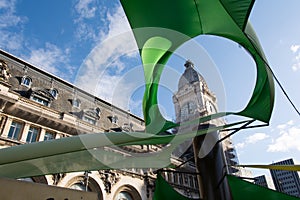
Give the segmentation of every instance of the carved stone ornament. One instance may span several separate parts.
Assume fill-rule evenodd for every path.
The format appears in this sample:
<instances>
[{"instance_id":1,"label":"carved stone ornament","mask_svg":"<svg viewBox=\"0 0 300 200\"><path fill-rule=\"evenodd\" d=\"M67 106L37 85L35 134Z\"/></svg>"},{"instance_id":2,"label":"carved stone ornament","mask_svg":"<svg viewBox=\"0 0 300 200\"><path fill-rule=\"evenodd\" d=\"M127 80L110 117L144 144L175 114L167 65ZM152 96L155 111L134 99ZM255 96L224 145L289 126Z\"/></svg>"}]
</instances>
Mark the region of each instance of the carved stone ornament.
<instances>
[{"instance_id":1,"label":"carved stone ornament","mask_svg":"<svg viewBox=\"0 0 300 200\"><path fill-rule=\"evenodd\" d=\"M3 81L8 81L8 80L11 76L10 72L9 74L9 69L7 63L5 61L1 60L0 61L0 79L5 80Z\"/></svg>"},{"instance_id":2,"label":"carved stone ornament","mask_svg":"<svg viewBox=\"0 0 300 200\"><path fill-rule=\"evenodd\" d=\"M106 193L111 193L111 189L113 185L114 185L121 179L119 174L117 173L115 173L109 170L104 170L106 171L99 171L99 174L103 183L104 184Z\"/></svg>"}]
</instances>

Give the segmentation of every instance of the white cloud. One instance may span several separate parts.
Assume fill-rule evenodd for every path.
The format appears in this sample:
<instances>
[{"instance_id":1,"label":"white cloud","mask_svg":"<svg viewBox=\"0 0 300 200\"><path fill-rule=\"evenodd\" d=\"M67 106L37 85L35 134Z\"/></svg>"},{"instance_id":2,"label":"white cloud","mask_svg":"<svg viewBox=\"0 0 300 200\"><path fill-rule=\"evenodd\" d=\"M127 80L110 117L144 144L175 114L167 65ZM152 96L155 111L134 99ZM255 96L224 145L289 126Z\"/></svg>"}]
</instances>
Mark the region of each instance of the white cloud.
<instances>
[{"instance_id":1,"label":"white cloud","mask_svg":"<svg viewBox=\"0 0 300 200\"><path fill-rule=\"evenodd\" d=\"M103 39L105 39L107 37L113 37L118 35L123 32L127 32L127 31L131 30L130 26L128 22L122 7L120 5L116 8L116 12L112 13L114 14L108 13L107 15L107 19L109 22L113 22L114 23L109 23L109 31L107 35L103 35Z\"/></svg>"},{"instance_id":2,"label":"white cloud","mask_svg":"<svg viewBox=\"0 0 300 200\"><path fill-rule=\"evenodd\" d=\"M300 68L300 53L299 51L298 56L297 55L294 59L294 64L292 66L292 70L294 71L298 71Z\"/></svg>"},{"instance_id":3,"label":"white cloud","mask_svg":"<svg viewBox=\"0 0 300 200\"><path fill-rule=\"evenodd\" d=\"M15 13L16 5L16 0L0 0L0 33L1 37L0 38L0 47L4 49L10 50L14 50L21 49L23 40L22 34L20 30L21 26L27 21L26 17L17 16ZM14 31L15 27L19 29L19 31Z\"/></svg>"},{"instance_id":4,"label":"white cloud","mask_svg":"<svg viewBox=\"0 0 300 200\"><path fill-rule=\"evenodd\" d=\"M0 0L0 7L1 11L0 20L1 21L0 28L6 28L17 25L27 19L16 15L15 14L16 4L16 0Z\"/></svg>"},{"instance_id":5,"label":"white cloud","mask_svg":"<svg viewBox=\"0 0 300 200\"><path fill-rule=\"evenodd\" d=\"M243 142L240 142L238 143L234 146L238 149L243 149L249 145L250 144L255 144L270 137L270 136L264 133L255 133L247 137L246 138Z\"/></svg>"},{"instance_id":6,"label":"white cloud","mask_svg":"<svg viewBox=\"0 0 300 200\"><path fill-rule=\"evenodd\" d=\"M45 43L45 48L42 48L31 50L30 55L25 59L29 62L39 67L44 70L53 74L58 75L63 78L66 78L70 76L70 72L72 73L68 64L68 50L67 48L64 52L55 45L49 43ZM67 70L68 71L63 71L63 70ZM65 75L68 74L68 76Z\"/></svg>"},{"instance_id":7,"label":"white cloud","mask_svg":"<svg viewBox=\"0 0 300 200\"><path fill-rule=\"evenodd\" d=\"M298 71L300 68L300 63L297 63L292 65L292 70L294 71Z\"/></svg>"},{"instance_id":8,"label":"white cloud","mask_svg":"<svg viewBox=\"0 0 300 200\"><path fill-rule=\"evenodd\" d=\"M246 147L250 144L255 144L260 141L264 140L270 137L270 136L264 133L256 133L254 134L249 136L242 142L237 143L235 146L236 147L239 149L242 149Z\"/></svg>"},{"instance_id":9,"label":"white cloud","mask_svg":"<svg viewBox=\"0 0 300 200\"><path fill-rule=\"evenodd\" d=\"M93 42L100 40L98 35L99 29L103 28L98 24L101 19L99 16L103 8L98 5L94 0L78 0L76 3L74 8L75 12L74 24L76 25L75 38L76 36L77 41L85 41L90 40Z\"/></svg>"},{"instance_id":10,"label":"white cloud","mask_svg":"<svg viewBox=\"0 0 300 200\"><path fill-rule=\"evenodd\" d=\"M114 13L113 14L107 13L107 31L103 31L100 33L101 37L100 42L90 53L82 64L76 78L75 84L84 89L108 101L125 109L129 109L130 99L132 92L142 84L143 84L143 75L140 67L124 74L124 69L127 67L123 61L124 58L129 58L137 55L138 52L132 32L123 10L120 4L118 8L113 9ZM130 77L134 75L136 77ZM142 81L136 81L141 79Z\"/></svg>"},{"instance_id":11,"label":"white cloud","mask_svg":"<svg viewBox=\"0 0 300 200\"><path fill-rule=\"evenodd\" d=\"M93 41L96 40L97 36L93 27L86 23L78 23L76 30L75 37L79 40L77 41L82 41L92 39Z\"/></svg>"},{"instance_id":12,"label":"white cloud","mask_svg":"<svg viewBox=\"0 0 300 200\"><path fill-rule=\"evenodd\" d=\"M77 4L76 3L75 8L78 14L79 14L79 18L76 20L80 21L84 19L87 19L95 17L96 11L97 10L95 5L94 4L94 0L79 0Z\"/></svg>"},{"instance_id":13,"label":"white cloud","mask_svg":"<svg viewBox=\"0 0 300 200\"><path fill-rule=\"evenodd\" d=\"M15 5L16 0L15 2L15 0L0 0L0 9L12 9L15 7L13 6L11 5Z\"/></svg>"},{"instance_id":14,"label":"white cloud","mask_svg":"<svg viewBox=\"0 0 300 200\"><path fill-rule=\"evenodd\" d=\"M246 142L241 142L239 143L238 143L234 146L239 149L240 149L244 148L246 144L244 143Z\"/></svg>"},{"instance_id":15,"label":"white cloud","mask_svg":"<svg viewBox=\"0 0 300 200\"><path fill-rule=\"evenodd\" d=\"M294 123L294 121L292 120L288 121L287 123L278 125L277 128L280 129L284 129L288 127L288 126L292 126Z\"/></svg>"},{"instance_id":16,"label":"white cloud","mask_svg":"<svg viewBox=\"0 0 300 200\"><path fill-rule=\"evenodd\" d=\"M300 128L296 127L291 127L284 130L281 130L280 136L276 139L274 141L271 145L268 146L268 152L286 152L294 150L300 151Z\"/></svg>"},{"instance_id":17,"label":"white cloud","mask_svg":"<svg viewBox=\"0 0 300 200\"><path fill-rule=\"evenodd\" d=\"M293 53L295 53L299 50L300 46L300 45L292 45L290 48Z\"/></svg>"},{"instance_id":18,"label":"white cloud","mask_svg":"<svg viewBox=\"0 0 300 200\"><path fill-rule=\"evenodd\" d=\"M295 54L296 54L296 55L293 62L295 63L292 65L292 70L294 71L298 71L300 68L300 53L299 51L300 45L292 45L290 48L291 51Z\"/></svg>"},{"instance_id":19,"label":"white cloud","mask_svg":"<svg viewBox=\"0 0 300 200\"><path fill-rule=\"evenodd\" d=\"M5 51L5 49L15 51L13 50L18 50L22 48L23 36L21 34L17 33L15 33L3 30L0 30L0 36L1 34L0 41L0 47L4 49Z\"/></svg>"},{"instance_id":20,"label":"white cloud","mask_svg":"<svg viewBox=\"0 0 300 200\"><path fill-rule=\"evenodd\" d=\"M130 112L135 114L136 115L140 117L143 117L142 105L142 101L141 99L139 100L133 101L131 98L129 104Z\"/></svg>"},{"instance_id":21,"label":"white cloud","mask_svg":"<svg viewBox=\"0 0 300 200\"><path fill-rule=\"evenodd\" d=\"M267 134L263 133L256 133L252 135L247 137L246 139L246 143L250 144L254 144L258 142L259 141L263 140L269 137Z\"/></svg>"}]
</instances>

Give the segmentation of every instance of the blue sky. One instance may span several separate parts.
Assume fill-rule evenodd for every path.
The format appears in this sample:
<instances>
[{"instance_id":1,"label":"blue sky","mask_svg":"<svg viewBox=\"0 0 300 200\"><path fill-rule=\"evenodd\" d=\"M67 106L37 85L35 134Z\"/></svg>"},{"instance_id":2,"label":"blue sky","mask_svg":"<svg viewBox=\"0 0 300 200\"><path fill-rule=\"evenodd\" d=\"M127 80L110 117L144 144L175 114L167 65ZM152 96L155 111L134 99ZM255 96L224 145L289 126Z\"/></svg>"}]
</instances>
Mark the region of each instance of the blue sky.
<instances>
[{"instance_id":1,"label":"blue sky","mask_svg":"<svg viewBox=\"0 0 300 200\"><path fill-rule=\"evenodd\" d=\"M143 89L143 74L138 52L125 15L118 0L5 0L0 0L0 48L72 83L108 101L130 110L137 115L141 115L141 101ZM205 78L212 91L217 94L220 110L233 111L241 110L246 104L254 87L255 75L254 62L245 51L236 44L227 40L208 36L201 36L192 41L197 43L196 47L191 47L187 44L176 52L169 62L162 79L163 86L160 92L160 98L161 108L168 118L174 119L174 111L171 96L177 89L177 81L184 68L183 66L185 59L191 59L196 65L199 71ZM300 16L298 9L300 5L299 0L277 0L276 2L264 1L256 1L250 19L259 38L271 67L297 107L300 107L300 94L297 89L300 84L300 27L298 23ZM269 127L238 132L234 137L234 141L237 147L240 163L245 164L267 164L292 157L298 164L300 160L300 130L299 115L292 109L276 83L275 107ZM268 173L264 171L255 171L254 174ZM208 71L207 65L213 66Z\"/></svg>"}]
</instances>

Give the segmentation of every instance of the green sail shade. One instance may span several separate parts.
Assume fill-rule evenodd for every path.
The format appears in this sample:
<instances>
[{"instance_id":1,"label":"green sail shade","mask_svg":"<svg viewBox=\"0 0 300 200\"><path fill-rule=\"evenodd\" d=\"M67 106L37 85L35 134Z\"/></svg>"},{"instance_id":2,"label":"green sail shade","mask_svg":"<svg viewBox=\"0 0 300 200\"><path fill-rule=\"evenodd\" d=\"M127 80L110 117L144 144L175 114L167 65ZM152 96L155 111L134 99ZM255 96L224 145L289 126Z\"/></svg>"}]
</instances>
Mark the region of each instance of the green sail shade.
<instances>
[{"instance_id":1,"label":"green sail shade","mask_svg":"<svg viewBox=\"0 0 300 200\"><path fill-rule=\"evenodd\" d=\"M158 172L157 178L155 184L155 192L154 190L153 200L190 200L190 199L182 195L175 190L174 189L167 181L165 181L163 177Z\"/></svg>"},{"instance_id":2,"label":"green sail shade","mask_svg":"<svg viewBox=\"0 0 300 200\"><path fill-rule=\"evenodd\" d=\"M249 16L254 0L172 0L153 0L149 1L133 0L121 0L122 5L133 30L143 63L145 79L145 91L143 101L143 112L146 125L146 133L108 133L90 134L32 144L21 145L0 150L0 176L17 178L64 172L107 169L114 168L161 168L169 164L171 153L178 145L186 140L201 134L206 134L236 125L242 125L246 122L242 121L191 133L182 133L178 135L168 135L162 136L157 134L179 125L165 119L159 110L157 97L160 79L165 65L174 51L185 42L201 34L208 34L227 38L243 46L252 56L256 63L257 75L256 83L251 97L246 107L241 111L219 113L204 117L186 123L199 124L220 117L232 114L238 115L268 123L272 112L274 100L274 90L273 79L262 50L254 31L248 21ZM127 158L106 148L141 144L164 144L169 145L163 151L143 156L134 155Z\"/></svg>"},{"instance_id":3,"label":"green sail shade","mask_svg":"<svg viewBox=\"0 0 300 200\"><path fill-rule=\"evenodd\" d=\"M50 174L92 170L111 169L138 168L162 168L170 165L170 159L172 151L181 143L198 135L207 134L235 125L239 125L237 124L215 127L208 130L201 130L196 133L192 132L178 135L157 135L141 132L135 132L131 133L125 132L98 133L88 134L47 141L27 144L6 148L0 150L0 177L17 178L29 177ZM161 151L149 153L133 153L127 152L118 148L127 145L154 145L157 144L165 144ZM121 153L123 151L125 155Z\"/></svg>"},{"instance_id":4,"label":"green sail shade","mask_svg":"<svg viewBox=\"0 0 300 200\"><path fill-rule=\"evenodd\" d=\"M299 198L293 197L283 193L276 191L245 181L233 176L227 176L227 178L230 188L231 193L233 200L264 200L262 199L269 200L299 200Z\"/></svg>"},{"instance_id":5,"label":"green sail shade","mask_svg":"<svg viewBox=\"0 0 300 200\"><path fill-rule=\"evenodd\" d=\"M238 1L234 0L175 0L171 2L167 0L154 0L150 1L130 0L121 0L121 2L132 29L141 54L146 80L146 84L143 105L144 118L146 122L146 128L148 132L158 133L167 129L175 126L173 123L163 118L157 106L157 94L161 73L165 64L173 52L181 45L185 42L193 38L202 34L208 34L223 37L231 40L243 46L252 56L256 63L257 69L257 77L255 87L251 97L245 109L234 114L259 120L265 123L269 123L274 103L274 85L272 75L269 69L263 52L253 29L247 20L255 0L242 0ZM158 120L160 124L159 128L154 128ZM151 42L151 47L147 44ZM177 35L182 34L182 36Z\"/></svg>"}]
</instances>

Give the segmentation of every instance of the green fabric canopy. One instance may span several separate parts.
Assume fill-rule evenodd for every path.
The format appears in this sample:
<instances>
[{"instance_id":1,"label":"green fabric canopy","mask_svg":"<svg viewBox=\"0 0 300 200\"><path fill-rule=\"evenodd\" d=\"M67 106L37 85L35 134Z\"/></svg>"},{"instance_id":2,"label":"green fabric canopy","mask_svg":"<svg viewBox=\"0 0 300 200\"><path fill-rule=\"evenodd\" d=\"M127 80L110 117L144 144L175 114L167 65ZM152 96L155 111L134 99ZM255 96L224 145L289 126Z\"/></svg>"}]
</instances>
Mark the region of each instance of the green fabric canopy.
<instances>
[{"instance_id":1,"label":"green fabric canopy","mask_svg":"<svg viewBox=\"0 0 300 200\"><path fill-rule=\"evenodd\" d=\"M299 200L299 198L287 195L287 194L282 193L257 185L245 181L233 176L227 176L227 178L230 188L231 193L233 200L259 200L263 199L270 200Z\"/></svg>"},{"instance_id":2,"label":"green fabric canopy","mask_svg":"<svg viewBox=\"0 0 300 200\"><path fill-rule=\"evenodd\" d=\"M16 178L64 172L107 169L114 168L159 168L167 166L170 161L171 152L181 143L200 134L206 134L236 125L243 125L247 122L238 122L216 127L212 127L191 133L182 133L178 135L156 135L178 125L166 120L162 115L157 105L157 95L161 74L168 60L174 51L185 42L201 34L209 34L227 38L242 45L252 56L256 63L257 75L255 87L252 96L247 105L242 111L218 113L188 122L192 124L207 122L211 119L222 117L229 114L233 114L242 116L263 122L268 123L272 113L274 98L274 88L272 76L257 38L251 26L248 22L248 17L254 2L249 0L159 0L144 1L138 0L120 0L133 30L136 41L139 47L144 69L145 79L145 90L143 102L143 111L146 124L146 133L108 133L90 134L32 144L21 145L0 150L0 176ZM110 148L114 147L138 144L166 144L162 151L156 153L139 155L133 154L125 156Z\"/></svg>"},{"instance_id":3,"label":"green fabric canopy","mask_svg":"<svg viewBox=\"0 0 300 200\"><path fill-rule=\"evenodd\" d=\"M254 31L248 20L249 15L255 0L184 0L174 0L171 2L167 0L153 0L149 1L131 0L121 0L122 5L132 28L140 51L144 68L145 80L146 84L143 105L144 118L146 122L146 128L148 132L157 133L164 131L177 125L169 121L165 120L157 106L157 93L161 74L166 63L174 50L187 41L197 36L205 34L218 36L226 38L238 43L242 46L251 54L257 65L257 76L255 88L251 97L245 109L234 114L252 118L268 123L272 113L274 98L274 87L272 75L267 65L265 57ZM225 114L233 114L231 111Z\"/></svg>"},{"instance_id":4,"label":"green fabric canopy","mask_svg":"<svg viewBox=\"0 0 300 200\"><path fill-rule=\"evenodd\" d=\"M155 189L153 197L153 200L188 200L190 199L182 195L175 190L173 188L167 181L165 181L163 177L158 172L157 178L155 184Z\"/></svg>"},{"instance_id":5,"label":"green fabric canopy","mask_svg":"<svg viewBox=\"0 0 300 200\"><path fill-rule=\"evenodd\" d=\"M295 197L276 191L245 181L237 177L228 175L227 178L230 189L231 195L233 200L259 200L263 199L270 200L299 200L299 198ZM190 199L180 194L172 188L172 186L168 182L167 183L159 173L157 179L155 183L155 188L153 200L188 200Z\"/></svg>"},{"instance_id":6,"label":"green fabric canopy","mask_svg":"<svg viewBox=\"0 0 300 200\"><path fill-rule=\"evenodd\" d=\"M207 134L207 130L201 130L195 134L194 132L177 135L155 135L147 133L135 132L131 133L117 132L105 133L87 134L59 139L41 142L27 144L6 148L0 150L0 177L17 178L29 177L56 173L82 171L90 170L111 169L138 168L162 168L170 165L170 159L172 151L181 143L186 140L192 138L196 135ZM167 144L160 151L147 153L132 153L118 147L129 145L154 145L156 144ZM210 131L216 131L230 126L229 125L212 128Z\"/></svg>"}]
</instances>

